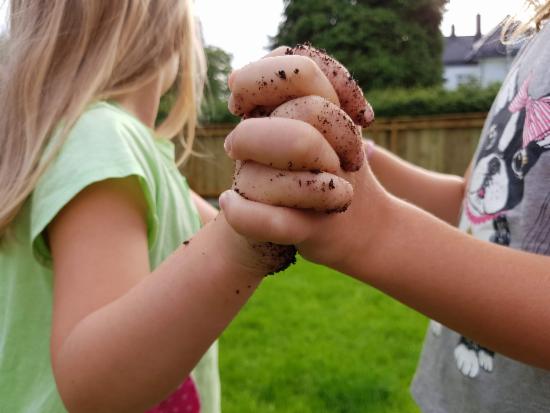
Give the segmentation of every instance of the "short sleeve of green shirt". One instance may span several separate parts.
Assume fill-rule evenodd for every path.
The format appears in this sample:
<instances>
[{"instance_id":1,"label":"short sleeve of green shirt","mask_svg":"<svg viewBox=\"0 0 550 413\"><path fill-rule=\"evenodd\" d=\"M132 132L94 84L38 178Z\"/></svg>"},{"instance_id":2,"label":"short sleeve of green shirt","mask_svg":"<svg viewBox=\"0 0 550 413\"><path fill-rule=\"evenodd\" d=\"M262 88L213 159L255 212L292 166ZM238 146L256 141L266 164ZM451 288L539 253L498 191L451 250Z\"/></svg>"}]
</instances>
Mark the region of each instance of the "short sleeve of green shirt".
<instances>
[{"instance_id":1,"label":"short sleeve of green shirt","mask_svg":"<svg viewBox=\"0 0 550 413\"><path fill-rule=\"evenodd\" d=\"M135 176L139 181L148 206L147 221L149 247L154 244L158 230L158 214L153 193L155 186L152 174L147 171L148 161L143 150L150 146L154 146L154 142L146 142L152 140L152 136L140 136L139 125L134 125L126 119L123 112L114 107L110 108L106 103L97 104L85 113L71 130L60 152L40 180L32 196L31 219L31 236L35 256L40 262L49 266L51 262L51 256L44 237L44 230L60 211L66 205L79 193L89 185L108 179Z\"/></svg>"}]
</instances>

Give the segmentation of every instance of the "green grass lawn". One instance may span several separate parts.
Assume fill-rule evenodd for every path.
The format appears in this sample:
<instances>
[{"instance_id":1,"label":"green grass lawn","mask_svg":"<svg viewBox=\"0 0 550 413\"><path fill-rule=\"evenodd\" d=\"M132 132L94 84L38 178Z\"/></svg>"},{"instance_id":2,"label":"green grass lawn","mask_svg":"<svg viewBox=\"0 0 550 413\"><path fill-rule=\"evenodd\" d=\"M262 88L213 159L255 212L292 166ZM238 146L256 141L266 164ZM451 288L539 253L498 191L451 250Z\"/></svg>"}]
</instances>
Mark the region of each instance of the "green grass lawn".
<instances>
[{"instance_id":1,"label":"green grass lawn","mask_svg":"<svg viewBox=\"0 0 550 413\"><path fill-rule=\"evenodd\" d=\"M409 413L418 411L409 394L408 388L414 372L427 322L425 318L371 288L331 270L300 260L297 264L284 273L267 279L242 312L223 335L220 342L220 364L224 413L271 412L285 413L356 412L390 412Z\"/></svg>"}]
</instances>

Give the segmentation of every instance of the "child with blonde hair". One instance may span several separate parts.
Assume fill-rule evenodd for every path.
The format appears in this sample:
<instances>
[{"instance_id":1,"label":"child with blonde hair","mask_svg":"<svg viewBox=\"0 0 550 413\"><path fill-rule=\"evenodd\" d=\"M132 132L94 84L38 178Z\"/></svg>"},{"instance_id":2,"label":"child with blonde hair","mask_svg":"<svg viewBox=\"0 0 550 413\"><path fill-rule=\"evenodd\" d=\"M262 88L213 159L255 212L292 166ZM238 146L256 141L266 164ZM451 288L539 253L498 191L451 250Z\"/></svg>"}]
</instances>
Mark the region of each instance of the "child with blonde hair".
<instances>
[{"instance_id":1,"label":"child with blonde hair","mask_svg":"<svg viewBox=\"0 0 550 413\"><path fill-rule=\"evenodd\" d=\"M235 232L213 208L191 192L176 166L172 139L185 129L184 157L190 154L204 70L202 49L197 40L191 0L50 0L11 0L8 35L4 44L0 98L3 104L0 125L0 410L12 412L146 412L220 412L216 346L207 351L267 274L282 269L294 256L295 249L250 241ZM160 98L177 79L178 98L164 123L155 125ZM311 94L322 94L324 90L311 88Z\"/></svg>"},{"instance_id":2,"label":"child with blonde hair","mask_svg":"<svg viewBox=\"0 0 550 413\"><path fill-rule=\"evenodd\" d=\"M335 102L333 92L314 99L301 93L298 80L289 76L283 94L266 86L262 97L248 86L284 67L290 68L297 57L294 49L275 51L273 56L234 72L231 77L232 108L276 107L271 118L244 120L227 139L226 150L232 158L243 161L234 187L246 193L246 199L229 190L219 200L227 220L238 232L258 240L297 245L298 251L309 260L328 265L375 287L433 319L428 332L412 388L413 396L424 413L461 412L545 412L550 406L550 120L550 2L529 1L534 8L533 19L521 25L510 25L506 36L514 40L535 32L520 52L489 113L472 164L464 177L437 174L411 165L380 147L364 146L363 164L356 173L345 167L350 153L340 149L354 147L352 138L343 133L331 135L332 124L307 112L316 105L331 107ZM307 179L313 184L328 173L348 182L332 180L333 186L319 186L328 192L347 184L353 187L341 196L352 201L346 213L326 215L311 210L311 195L304 191L302 166L315 164L315 174ZM285 134L252 133L246 123L268 125L288 116L316 128L304 138ZM326 77L333 85L340 102L349 102L350 92L338 93L342 72L326 70ZM340 110L339 126L353 119L351 111ZM304 74L303 82L318 82L317 75ZM320 64L331 60L325 55ZM286 96L298 97L288 102Z\"/></svg>"}]
</instances>

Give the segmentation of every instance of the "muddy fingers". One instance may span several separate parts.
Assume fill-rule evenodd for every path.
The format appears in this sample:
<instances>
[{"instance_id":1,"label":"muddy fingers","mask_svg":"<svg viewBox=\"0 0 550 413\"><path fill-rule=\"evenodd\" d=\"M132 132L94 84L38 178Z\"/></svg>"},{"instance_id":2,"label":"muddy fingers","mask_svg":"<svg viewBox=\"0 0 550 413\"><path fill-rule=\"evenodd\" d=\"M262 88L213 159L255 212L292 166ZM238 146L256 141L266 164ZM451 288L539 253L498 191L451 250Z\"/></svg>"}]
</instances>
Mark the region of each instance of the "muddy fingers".
<instances>
[{"instance_id":1,"label":"muddy fingers","mask_svg":"<svg viewBox=\"0 0 550 413\"><path fill-rule=\"evenodd\" d=\"M303 209L309 209L321 212L344 212L350 204L353 196L353 188L346 180L335 175L323 172L295 171L284 171L271 168L254 162L239 162L235 175L233 190L246 199L271 205Z\"/></svg>"},{"instance_id":2,"label":"muddy fingers","mask_svg":"<svg viewBox=\"0 0 550 413\"><path fill-rule=\"evenodd\" d=\"M361 134L359 129L348 115L337 106L323 98L316 96L307 96L290 101L280 106L272 112L271 116L274 117L296 119L310 124L320 132L334 149L340 160L341 166L344 171L351 172L359 170L363 164L364 154L362 146Z\"/></svg>"},{"instance_id":3,"label":"muddy fingers","mask_svg":"<svg viewBox=\"0 0 550 413\"><path fill-rule=\"evenodd\" d=\"M253 160L258 163L282 170L321 170L336 174L340 169L340 162L336 153L322 133L312 125L303 121L281 117L246 119L236 127L226 139L225 148L228 155L235 160Z\"/></svg>"},{"instance_id":4,"label":"muddy fingers","mask_svg":"<svg viewBox=\"0 0 550 413\"><path fill-rule=\"evenodd\" d=\"M362 90L346 68L339 62L324 52L313 47L307 44L300 44L293 48L287 48L285 52L288 55L297 55L309 57L317 64L325 75L330 81L336 92L340 101L340 105L343 110L348 113L356 124L366 127L374 121L374 113L372 108L364 97ZM281 49L276 49L280 53Z\"/></svg>"},{"instance_id":5,"label":"muddy fingers","mask_svg":"<svg viewBox=\"0 0 550 413\"><path fill-rule=\"evenodd\" d=\"M284 102L301 96L314 95L322 96L335 104L339 104L338 97L331 84L321 70L309 57L297 56L280 56L268 57L248 65L232 73L229 82L231 93L228 106L230 111L237 116L252 117L259 117L269 115L270 111Z\"/></svg>"}]
</instances>

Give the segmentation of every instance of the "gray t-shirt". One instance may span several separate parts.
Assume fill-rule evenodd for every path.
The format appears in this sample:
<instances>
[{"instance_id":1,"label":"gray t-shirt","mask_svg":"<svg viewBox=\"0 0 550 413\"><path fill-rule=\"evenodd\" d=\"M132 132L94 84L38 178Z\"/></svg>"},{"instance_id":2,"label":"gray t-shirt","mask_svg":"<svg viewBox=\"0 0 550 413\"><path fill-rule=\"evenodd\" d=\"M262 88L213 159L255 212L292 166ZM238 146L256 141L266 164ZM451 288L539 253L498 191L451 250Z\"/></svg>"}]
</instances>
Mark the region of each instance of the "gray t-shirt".
<instances>
[{"instance_id":1,"label":"gray t-shirt","mask_svg":"<svg viewBox=\"0 0 550 413\"><path fill-rule=\"evenodd\" d=\"M465 197L459 228L479 239L538 254L550 255L550 23L524 47L516 60L489 113L474 160L472 172ZM412 394L424 413L483 413L487 412L512 413L550 412L550 371L541 370L495 353L433 321L427 333L421 358L412 387Z\"/></svg>"}]
</instances>

